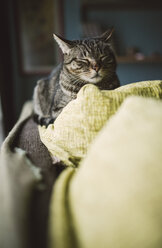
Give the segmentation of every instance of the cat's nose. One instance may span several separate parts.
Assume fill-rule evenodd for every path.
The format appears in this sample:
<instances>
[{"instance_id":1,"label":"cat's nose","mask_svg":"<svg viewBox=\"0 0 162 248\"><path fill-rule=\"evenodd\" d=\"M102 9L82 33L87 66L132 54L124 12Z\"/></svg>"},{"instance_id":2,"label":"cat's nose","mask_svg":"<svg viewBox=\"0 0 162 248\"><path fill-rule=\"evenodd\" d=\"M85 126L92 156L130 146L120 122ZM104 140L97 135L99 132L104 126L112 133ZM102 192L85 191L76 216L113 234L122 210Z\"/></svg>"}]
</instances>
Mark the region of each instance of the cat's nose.
<instances>
[{"instance_id":1,"label":"cat's nose","mask_svg":"<svg viewBox=\"0 0 162 248\"><path fill-rule=\"evenodd\" d=\"M93 64L92 66L92 70L93 68L97 73L99 71L100 67L98 64Z\"/></svg>"}]
</instances>

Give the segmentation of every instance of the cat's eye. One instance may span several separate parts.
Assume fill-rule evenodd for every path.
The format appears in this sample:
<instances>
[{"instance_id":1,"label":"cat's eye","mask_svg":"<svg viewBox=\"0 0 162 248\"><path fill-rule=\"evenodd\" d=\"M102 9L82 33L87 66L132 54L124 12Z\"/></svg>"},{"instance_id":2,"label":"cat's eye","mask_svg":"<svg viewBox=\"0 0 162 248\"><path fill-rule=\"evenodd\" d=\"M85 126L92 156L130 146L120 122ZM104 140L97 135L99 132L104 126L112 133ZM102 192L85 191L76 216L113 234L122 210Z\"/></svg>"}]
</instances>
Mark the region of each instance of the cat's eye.
<instances>
[{"instance_id":1,"label":"cat's eye","mask_svg":"<svg viewBox=\"0 0 162 248\"><path fill-rule=\"evenodd\" d=\"M81 61L76 61L76 64L79 66L83 66L85 64Z\"/></svg>"},{"instance_id":2,"label":"cat's eye","mask_svg":"<svg viewBox=\"0 0 162 248\"><path fill-rule=\"evenodd\" d=\"M75 60L75 61L79 67L86 66L90 65L89 64L89 61L85 59L83 60Z\"/></svg>"}]
</instances>

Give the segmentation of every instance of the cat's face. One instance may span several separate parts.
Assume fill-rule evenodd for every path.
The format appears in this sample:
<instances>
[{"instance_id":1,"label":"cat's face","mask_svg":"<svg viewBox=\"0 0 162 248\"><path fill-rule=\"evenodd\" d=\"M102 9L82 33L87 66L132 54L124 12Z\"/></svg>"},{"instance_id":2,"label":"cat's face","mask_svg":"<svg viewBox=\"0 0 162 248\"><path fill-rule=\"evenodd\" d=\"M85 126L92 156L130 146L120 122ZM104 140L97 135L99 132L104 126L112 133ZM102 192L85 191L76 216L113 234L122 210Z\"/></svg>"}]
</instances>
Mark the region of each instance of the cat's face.
<instances>
[{"instance_id":1,"label":"cat's face","mask_svg":"<svg viewBox=\"0 0 162 248\"><path fill-rule=\"evenodd\" d=\"M59 36L59 38L55 36L55 38L62 50L64 54L64 67L70 74L75 76L77 81L77 79L90 83L96 84L101 81L105 78L111 77L114 72L116 68L116 63L114 54L111 47L109 39L110 39L112 32L109 32L98 38L82 40L78 41L71 41L63 40Z\"/></svg>"}]
</instances>

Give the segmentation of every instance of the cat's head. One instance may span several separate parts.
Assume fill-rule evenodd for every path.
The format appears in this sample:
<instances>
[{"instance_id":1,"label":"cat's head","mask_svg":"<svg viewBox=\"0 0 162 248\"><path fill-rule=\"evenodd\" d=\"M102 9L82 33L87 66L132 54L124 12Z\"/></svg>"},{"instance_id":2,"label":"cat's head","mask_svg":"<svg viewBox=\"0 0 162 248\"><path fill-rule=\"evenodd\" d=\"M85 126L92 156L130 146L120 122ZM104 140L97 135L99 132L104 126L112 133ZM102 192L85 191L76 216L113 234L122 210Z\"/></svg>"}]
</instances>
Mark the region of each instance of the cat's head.
<instances>
[{"instance_id":1,"label":"cat's head","mask_svg":"<svg viewBox=\"0 0 162 248\"><path fill-rule=\"evenodd\" d=\"M112 74L116 71L116 63L114 53L111 44L111 37L113 32L113 28L98 37L81 40L76 40L72 41L66 40L54 34L54 37L61 49L64 55L64 61L63 66L69 73L73 75L79 80L79 79L88 83L96 84L106 78L111 78Z\"/></svg>"}]
</instances>

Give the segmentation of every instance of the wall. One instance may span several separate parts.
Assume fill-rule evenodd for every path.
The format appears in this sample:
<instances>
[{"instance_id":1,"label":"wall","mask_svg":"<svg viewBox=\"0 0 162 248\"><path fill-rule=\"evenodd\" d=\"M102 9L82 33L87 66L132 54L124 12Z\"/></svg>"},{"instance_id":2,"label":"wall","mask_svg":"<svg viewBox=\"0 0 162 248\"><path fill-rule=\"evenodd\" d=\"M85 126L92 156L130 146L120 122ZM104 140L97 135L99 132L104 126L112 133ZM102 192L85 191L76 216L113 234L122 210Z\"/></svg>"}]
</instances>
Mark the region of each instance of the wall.
<instances>
[{"instance_id":1,"label":"wall","mask_svg":"<svg viewBox=\"0 0 162 248\"><path fill-rule=\"evenodd\" d=\"M141 52L148 56L155 52L160 52L162 56L162 41L161 22L162 10L131 10L127 11L121 10L92 10L88 12L88 20L97 22L106 27L111 26L115 26L115 31L117 43L117 48L120 54L124 54L127 47L136 46L140 48ZM160 63L151 64L147 63L141 64L119 64L117 71L122 84L126 84L132 82L145 80L162 79L162 64Z\"/></svg>"},{"instance_id":2,"label":"wall","mask_svg":"<svg viewBox=\"0 0 162 248\"><path fill-rule=\"evenodd\" d=\"M26 75L21 72L20 63L19 53L18 48L19 50L17 31L18 31L15 16L15 5L14 1L11 0L9 5L8 6L9 17L10 29L10 41L12 54L12 58L13 76L13 92L14 106L15 121L19 117L22 107L25 102L25 101L33 99L32 98L32 92L38 78L40 78L40 75Z\"/></svg>"},{"instance_id":3,"label":"wall","mask_svg":"<svg viewBox=\"0 0 162 248\"><path fill-rule=\"evenodd\" d=\"M0 101L0 147L3 141L4 137L3 123L3 117L1 103L1 98Z\"/></svg>"},{"instance_id":4,"label":"wall","mask_svg":"<svg viewBox=\"0 0 162 248\"><path fill-rule=\"evenodd\" d=\"M65 37L68 39L76 39L80 38L81 34L81 29L80 6L80 0L64 0L64 19Z\"/></svg>"}]
</instances>

